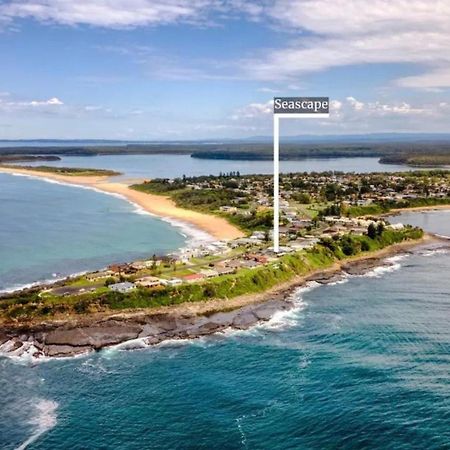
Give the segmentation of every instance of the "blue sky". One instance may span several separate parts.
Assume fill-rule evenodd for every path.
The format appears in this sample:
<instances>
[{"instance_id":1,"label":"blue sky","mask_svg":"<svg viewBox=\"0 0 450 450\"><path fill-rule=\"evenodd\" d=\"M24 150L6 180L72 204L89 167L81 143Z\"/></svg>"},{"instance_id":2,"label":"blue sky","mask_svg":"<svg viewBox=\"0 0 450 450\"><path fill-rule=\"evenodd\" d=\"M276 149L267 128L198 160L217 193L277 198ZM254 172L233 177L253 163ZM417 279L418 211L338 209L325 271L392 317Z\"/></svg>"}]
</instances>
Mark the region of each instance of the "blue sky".
<instances>
[{"instance_id":1,"label":"blue sky","mask_svg":"<svg viewBox=\"0 0 450 450\"><path fill-rule=\"evenodd\" d=\"M450 3L446 0L164 0L0 0L0 139L37 138L177 139L234 138L271 134L271 99L274 95L329 96L332 101L332 117L326 121L291 121L281 127L284 134L340 134L378 132L449 132L450 104Z\"/></svg>"}]
</instances>

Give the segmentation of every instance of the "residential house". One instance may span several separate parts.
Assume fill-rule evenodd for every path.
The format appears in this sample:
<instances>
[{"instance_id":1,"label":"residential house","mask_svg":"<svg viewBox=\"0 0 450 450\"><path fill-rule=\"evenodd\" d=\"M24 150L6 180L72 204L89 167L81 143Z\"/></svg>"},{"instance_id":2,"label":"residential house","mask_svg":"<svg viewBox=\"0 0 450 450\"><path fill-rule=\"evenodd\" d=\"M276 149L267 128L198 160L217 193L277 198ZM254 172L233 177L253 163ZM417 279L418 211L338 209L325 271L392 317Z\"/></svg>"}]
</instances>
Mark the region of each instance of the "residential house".
<instances>
[{"instance_id":1,"label":"residential house","mask_svg":"<svg viewBox=\"0 0 450 450\"><path fill-rule=\"evenodd\" d=\"M129 282L122 282L120 283L116 283L109 286L109 289L115 292L124 293L128 293L137 287L133 283Z\"/></svg>"},{"instance_id":2,"label":"residential house","mask_svg":"<svg viewBox=\"0 0 450 450\"><path fill-rule=\"evenodd\" d=\"M210 278L218 276L218 272L216 270L210 269L203 269L199 272L207 278Z\"/></svg>"},{"instance_id":3,"label":"residential house","mask_svg":"<svg viewBox=\"0 0 450 450\"><path fill-rule=\"evenodd\" d=\"M182 277L183 281L190 283L193 283L201 281L205 279L205 275L201 273L194 273Z\"/></svg>"},{"instance_id":4,"label":"residential house","mask_svg":"<svg viewBox=\"0 0 450 450\"><path fill-rule=\"evenodd\" d=\"M181 279L177 278L173 278L168 280L164 279L161 279L161 284L168 286L174 286L181 285L183 281Z\"/></svg>"},{"instance_id":5,"label":"residential house","mask_svg":"<svg viewBox=\"0 0 450 450\"><path fill-rule=\"evenodd\" d=\"M137 279L135 282L136 285L144 287L151 288L157 287L162 285L162 280L156 277L151 276L148 276Z\"/></svg>"},{"instance_id":6,"label":"residential house","mask_svg":"<svg viewBox=\"0 0 450 450\"><path fill-rule=\"evenodd\" d=\"M110 270L107 270L103 271L99 271L91 273L86 274L85 278L89 281L96 281L108 278L114 276L114 272Z\"/></svg>"}]
</instances>

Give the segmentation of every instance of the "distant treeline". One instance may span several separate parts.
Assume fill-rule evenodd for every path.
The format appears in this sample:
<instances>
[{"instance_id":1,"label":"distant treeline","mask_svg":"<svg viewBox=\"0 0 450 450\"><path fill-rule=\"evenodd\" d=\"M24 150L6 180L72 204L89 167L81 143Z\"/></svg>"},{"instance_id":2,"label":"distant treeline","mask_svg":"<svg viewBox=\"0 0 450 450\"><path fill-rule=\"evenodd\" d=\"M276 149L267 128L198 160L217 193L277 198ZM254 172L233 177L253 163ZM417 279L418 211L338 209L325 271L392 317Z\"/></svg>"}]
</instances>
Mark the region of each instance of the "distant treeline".
<instances>
[{"instance_id":1,"label":"distant treeline","mask_svg":"<svg viewBox=\"0 0 450 450\"><path fill-rule=\"evenodd\" d=\"M280 144L280 159L287 160L294 160L310 158L331 158L354 157L379 157L381 162L396 164L409 164L409 158L413 156L417 165L421 165L419 161L420 157L433 161L433 165L438 165L443 158L450 158L450 144L432 143L420 143L415 144L407 143L371 143L363 145L359 144ZM243 160L271 160L273 156L273 148L271 144L249 144L238 146L225 146L221 148L209 149L203 148L192 153L191 157L206 159ZM439 155L440 158L433 159L433 155Z\"/></svg>"},{"instance_id":2,"label":"distant treeline","mask_svg":"<svg viewBox=\"0 0 450 450\"><path fill-rule=\"evenodd\" d=\"M32 155L0 155L0 164L10 163L23 162L47 161L57 161L62 159L59 156L51 155L44 155L40 156Z\"/></svg>"},{"instance_id":3,"label":"distant treeline","mask_svg":"<svg viewBox=\"0 0 450 450\"><path fill-rule=\"evenodd\" d=\"M280 159L287 160L296 160L310 158L329 158L352 157L381 157L383 154L380 150L368 147L360 147L356 148L352 147L340 148L328 147L318 148L302 148L298 146L290 145L285 145L281 150ZM215 150L207 151L203 150L192 153L192 158L207 159L238 160L271 160L273 157L273 146L268 146L263 148L234 150Z\"/></svg>"},{"instance_id":4,"label":"distant treeline","mask_svg":"<svg viewBox=\"0 0 450 450\"><path fill-rule=\"evenodd\" d=\"M8 147L0 148L0 157L19 155L30 155L37 156L42 155L79 156L142 154L183 154L190 155L194 158L233 160L272 160L273 148L271 143L210 143L204 144L187 142L179 143L109 145L41 146ZM389 164L408 164L420 166L446 165L450 163L450 142L446 143L427 142L405 143L382 143L320 143L299 144L295 143L282 143L280 149L281 159L288 160L311 158L373 157L379 157L381 162Z\"/></svg>"},{"instance_id":5,"label":"distant treeline","mask_svg":"<svg viewBox=\"0 0 450 450\"><path fill-rule=\"evenodd\" d=\"M406 153L395 155L388 155L381 158L379 162L386 164L406 164L411 166L420 167L428 167L445 166L450 165L450 151L440 153L436 152L430 153L426 152L420 153Z\"/></svg>"}]
</instances>

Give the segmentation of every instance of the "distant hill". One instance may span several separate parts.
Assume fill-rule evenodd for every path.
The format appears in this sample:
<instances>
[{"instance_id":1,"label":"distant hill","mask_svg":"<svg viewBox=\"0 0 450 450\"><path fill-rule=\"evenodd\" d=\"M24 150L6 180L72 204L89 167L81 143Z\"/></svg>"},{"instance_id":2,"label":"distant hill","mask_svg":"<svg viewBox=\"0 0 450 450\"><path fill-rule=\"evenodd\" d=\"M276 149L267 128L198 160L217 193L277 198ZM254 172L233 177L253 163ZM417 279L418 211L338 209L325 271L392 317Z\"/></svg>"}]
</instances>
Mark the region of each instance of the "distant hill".
<instances>
[{"instance_id":1,"label":"distant hill","mask_svg":"<svg viewBox=\"0 0 450 450\"><path fill-rule=\"evenodd\" d=\"M244 138L228 138L185 140L123 140L101 139L30 139L8 140L0 139L0 147L86 147L109 146L118 147L133 146L158 146L162 145L177 146L211 145L249 143L268 143L272 142L272 135L266 135L264 136L255 136ZM371 133L367 134L350 134L340 135L336 134L324 135L319 135L307 134L291 136L281 136L281 142L300 143L342 143L385 142L397 143L398 142L446 142L450 143L450 133Z\"/></svg>"},{"instance_id":2,"label":"distant hill","mask_svg":"<svg viewBox=\"0 0 450 450\"><path fill-rule=\"evenodd\" d=\"M328 135L324 136L300 135L283 138L279 156L286 160L295 160L309 158L372 157L379 157L383 163L402 163L418 165L448 164L450 156L450 134L408 133L378 133L361 135ZM0 155L34 155L87 156L125 154L187 154L194 158L234 160L271 160L273 151L272 138L261 136L242 140L196 141L138 142L95 140L44 140L0 141Z\"/></svg>"},{"instance_id":3,"label":"distant hill","mask_svg":"<svg viewBox=\"0 0 450 450\"><path fill-rule=\"evenodd\" d=\"M307 143L311 142L318 143L365 143L369 142L373 143L416 142L446 142L450 143L450 133L373 133L369 134L357 134L335 135L313 135L309 134L292 136L280 136L281 142L298 143ZM254 136L243 140L249 142L272 142L272 136Z\"/></svg>"}]
</instances>

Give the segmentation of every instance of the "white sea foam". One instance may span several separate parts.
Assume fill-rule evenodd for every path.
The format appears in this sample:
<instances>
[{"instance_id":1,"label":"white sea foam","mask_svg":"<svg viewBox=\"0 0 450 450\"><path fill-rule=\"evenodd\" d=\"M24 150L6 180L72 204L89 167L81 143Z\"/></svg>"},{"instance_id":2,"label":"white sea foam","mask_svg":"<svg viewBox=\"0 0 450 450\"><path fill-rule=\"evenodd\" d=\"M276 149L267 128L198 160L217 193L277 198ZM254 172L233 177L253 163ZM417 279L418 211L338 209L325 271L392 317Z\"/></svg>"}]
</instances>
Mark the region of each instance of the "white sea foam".
<instances>
[{"instance_id":1,"label":"white sea foam","mask_svg":"<svg viewBox=\"0 0 450 450\"><path fill-rule=\"evenodd\" d=\"M100 377L104 375L108 375L116 373L116 372L109 370L103 365L101 360L96 360L88 359L82 363L77 369L79 372L96 377Z\"/></svg>"},{"instance_id":2,"label":"white sea foam","mask_svg":"<svg viewBox=\"0 0 450 450\"><path fill-rule=\"evenodd\" d=\"M441 254L448 254L450 251L450 249L448 248L437 248L435 249L430 249L420 252L420 255L423 256L428 257Z\"/></svg>"},{"instance_id":3,"label":"white sea foam","mask_svg":"<svg viewBox=\"0 0 450 450\"><path fill-rule=\"evenodd\" d=\"M384 259L384 265L383 263L369 271L360 275L349 275L349 277L355 277L379 278L388 273L391 273L400 269L402 266L400 262L409 257L409 254L400 254L402 255L397 255Z\"/></svg>"},{"instance_id":4,"label":"white sea foam","mask_svg":"<svg viewBox=\"0 0 450 450\"><path fill-rule=\"evenodd\" d=\"M27 364L34 361L38 359L36 356L40 353L38 349L34 346L32 342L23 342L19 348L15 349L15 345L16 341L12 340L8 340L0 346L0 355L10 358L10 359L22 364Z\"/></svg>"},{"instance_id":5,"label":"white sea foam","mask_svg":"<svg viewBox=\"0 0 450 450\"><path fill-rule=\"evenodd\" d=\"M9 340L0 346L0 356L8 358L12 361L20 365L34 365L38 363L42 363L52 361L56 357L44 356L43 353L31 342L25 341L20 348L14 350L14 340ZM89 355L92 351L85 351L87 352L82 352L75 355L65 356L58 356L57 360L66 360L76 358L83 358Z\"/></svg>"},{"instance_id":6,"label":"white sea foam","mask_svg":"<svg viewBox=\"0 0 450 450\"><path fill-rule=\"evenodd\" d=\"M288 299L294 303L294 307L288 310L282 310L276 311L272 317L267 321L261 321L250 327L242 330L230 327L217 333L217 336L221 334L227 337L252 336L256 336L265 331L278 331L295 326L298 322L300 312L304 310L308 305L303 298L303 294L321 286L319 283L313 281L308 283L304 286L297 288Z\"/></svg>"},{"instance_id":7,"label":"white sea foam","mask_svg":"<svg viewBox=\"0 0 450 450\"><path fill-rule=\"evenodd\" d=\"M57 416L56 411L58 407L58 403L50 400L40 399L32 406L34 406L36 413L29 422L34 428L32 435L18 447L15 450L23 450L33 443L42 435L54 427L57 422Z\"/></svg>"},{"instance_id":8,"label":"white sea foam","mask_svg":"<svg viewBox=\"0 0 450 450\"><path fill-rule=\"evenodd\" d=\"M389 265L384 265L376 267L362 275L361 274L362 277L373 278L379 278L388 273L390 273L400 269L401 268L401 264L397 263Z\"/></svg>"},{"instance_id":9,"label":"white sea foam","mask_svg":"<svg viewBox=\"0 0 450 450\"><path fill-rule=\"evenodd\" d=\"M327 283L326 284L326 285L331 286L333 286L347 283L349 281L350 277L347 275L343 274L341 279L338 280L333 282Z\"/></svg>"},{"instance_id":10,"label":"white sea foam","mask_svg":"<svg viewBox=\"0 0 450 450\"><path fill-rule=\"evenodd\" d=\"M309 305L304 300L303 295L308 292L321 286L319 283L312 281L303 286L296 289L289 298L295 306L288 310L282 311L278 311L266 322L260 322L254 327L264 330L277 331L295 326L297 324L299 316L298 314L305 309Z\"/></svg>"}]
</instances>

